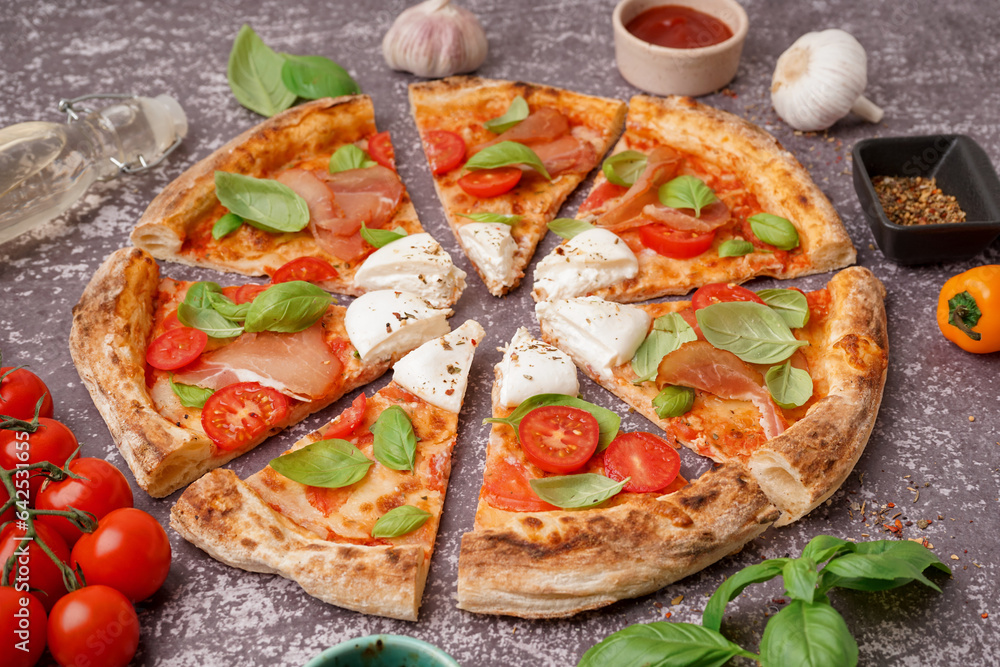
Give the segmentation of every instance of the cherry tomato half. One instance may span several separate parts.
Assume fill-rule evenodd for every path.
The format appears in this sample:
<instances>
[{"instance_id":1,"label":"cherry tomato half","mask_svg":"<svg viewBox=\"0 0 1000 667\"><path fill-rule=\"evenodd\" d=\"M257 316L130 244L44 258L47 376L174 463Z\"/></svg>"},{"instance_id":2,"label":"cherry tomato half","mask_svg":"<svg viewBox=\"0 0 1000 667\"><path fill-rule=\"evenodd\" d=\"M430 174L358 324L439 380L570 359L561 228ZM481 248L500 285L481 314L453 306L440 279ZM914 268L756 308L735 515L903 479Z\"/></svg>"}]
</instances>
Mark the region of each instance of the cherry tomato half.
<instances>
[{"instance_id":1,"label":"cherry tomato half","mask_svg":"<svg viewBox=\"0 0 1000 667\"><path fill-rule=\"evenodd\" d=\"M600 434L599 426L593 415L585 410L559 405L538 407L524 416L519 426L518 432L521 445L528 460L546 472L565 474L577 470L587 463L596 450Z\"/></svg>"},{"instance_id":2,"label":"cherry tomato half","mask_svg":"<svg viewBox=\"0 0 1000 667\"><path fill-rule=\"evenodd\" d=\"M113 465L101 459L86 457L72 460L68 465L69 471L81 477L81 479L68 478L59 482L47 481L39 492L35 503L36 509L51 510L66 510L70 507L92 513L99 520L113 510L133 506L133 495L126 477ZM41 515L37 520L56 530L69 546L73 546L83 533L66 518L52 515Z\"/></svg>"},{"instance_id":3,"label":"cherry tomato half","mask_svg":"<svg viewBox=\"0 0 1000 667\"><path fill-rule=\"evenodd\" d=\"M253 301L256 296L270 287L272 285L247 284L240 287L236 292L233 301L237 304L249 303Z\"/></svg>"},{"instance_id":4,"label":"cherry tomato half","mask_svg":"<svg viewBox=\"0 0 1000 667\"><path fill-rule=\"evenodd\" d=\"M580 214L589 212L598 208L608 201L621 196L625 194L629 188L605 181L591 192L586 199L581 205L578 211Z\"/></svg>"},{"instance_id":5,"label":"cherry tomato half","mask_svg":"<svg viewBox=\"0 0 1000 667\"><path fill-rule=\"evenodd\" d=\"M285 264L276 270L272 276L271 282L275 284L293 281L305 281L313 283L334 279L339 275L336 269L326 261L313 257L299 257Z\"/></svg>"},{"instance_id":6,"label":"cherry tomato half","mask_svg":"<svg viewBox=\"0 0 1000 667\"><path fill-rule=\"evenodd\" d=\"M232 450L237 449L256 439L263 433L285 419L289 411L288 399L275 389L263 386L255 382L244 382L226 386L212 394L204 405L202 413L202 425L209 438L222 450Z\"/></svg>"},{"instance_id":7,"label":"cherry tomato half","mask_svg":"<svg viewBox=\"0 0 1000 667\"><path fill-rule=\"evenodd\" d=\"M41 540L64 564L70 561L70 550L58 533L42 523L33 524L37 534L36 539L24 541L20 540L27 532L15 523L10 523L0 531L0 563L4 563L17 551L15 565L4 585L13 586L26 579L31 592L37 597L47 612L51 610L56 601L67 593L61 570L42 549L36 541ZM26 544L26 550L22 549Z\"/></svg>"},{"instance_id":8,"label":"cherry tomato half","mask_svg":"<svg viewBox=\"0 0 1000 667\"><path fill-rule=\"evenodd\" d=\"M617 482L630 478L623 488L625 492L642 493L658 491L665 488L673 482L680 470L680 458L677 452L664 440L650 433L642 432L620 434L609 446L604 455L604 465L607 476Z\"/></svg>"},{"instance_id":9,"label":"cherry tomato half","mask_svg":"<svg viewBox=\"0 0 1000 667\"><path fill-rule=\"evenodd\" d=\"M185 326L180 321L176 310L175 310L163 319L162 326L163 331L167 331Z\"/></svg>"},{"instance_id":10,"label":"cherry tomato half","mask_svg":"<svg viewBox=\"0 0 1000 667\"><path fill-rule=\"evenodd\" d=\"M698 256L710 248L716 234L715 230L702 234L692 232L675 230L661 224L652 224L638 228L640 239L643 245L661 255L675 259L686 259Z\"/></svg>"},{"instance_id":11,"label":"cherry tomato half","mask_svg":"<svg viewBox=\"0 0 1000 667\"><path fill-rule=\"evenodd\" d=\"M324 439L344 438L352 434L362 422L365 415L367 399L363 392L352 402L351 406L346 409L332 422L323 435Z\"/></svg>"},{"instance_id":12,"label":"cherry tomato half","mask_svg":"<svg viewBox=\"0 0 1000 667\"><path fill-rule=\"evenodd\" d=\"M523 174L522 170L516 167L503 167L495 169L485 169L473 171L458 179L457 183L467 194L479 198L489 198L501 195L513 189L520 180Z\"/></svg>"},{"instance_id":13,"label":"cherry tomato half","mask_svg":"<svg viewBox=\"0 0 1000 667\"><path fill-rule=\"evenodd\" d=\"M449 172L463 163L465 159L466 149L465 141L458 133L442 130L431 130L424 134L424 146L428 161L433 174L440 175Z\"/></svg>"},{"instance_id":14,"label":"cherry tomato half","mask_svg":"<svg viewBox=\"0 0 1000 667\"><path fill-rule=\"evenodd\" d=\"M175 370L187 365L197 359L204 350L209 339L205 332L191 327L183 326L166 331L151 342L147 350L146 359L148 365L161 370Z\"/></svg>"},{"instance_id":15,"label":"cherry tomato half","mask_svg":"<svg viewBox=\"0 0 1000 667\"><path fill-rule=\"evenodd\" d=\"M47 622L44 607L36 597L28 592L20 592L11 587L3 586L0 590L0 642L4 655L4 666L9 667L33 667L39 660L46 647L46 628Z\"/></svg>"},{"instance_id":16,"label":"cherry tomato half","mask_svg":"<svg viewBox=\"0 0 1000 667\"><path fill-rule=\"evenodd\" d=\"M23 420L31 420L34 416L36 406L40 398L44 397L38 416L51 418L53 414L53 403L50 392L45 384L37 375L23 368L3 367L0 372L0 414Z\"/></svg>"},{"instance_id":17,"label":"cherry tomato half","mask_svg":"<svg viewBox=\"0 0 1000 667\"><path fill-rule=\"evenodd\" d=\"M47 418L40 418L38 429L33 433L22 433L9 430L0 430L0 467L10 470L16 469L18 463L29 464L46 461L62 467L78 448L78 441L70 429L60 422ZM45 478L38 474L32 474L29 482L31 503L33 502Z\"/></svg>"},{"instance_id":18,"label":"cherry tomato half","mask_svg":"<svg viewBox=\"0 0 1000 667\"><path fill-rule=\"evenodd\" d=\"M394 149L391 142L390 134L387 130L374 135L369 139L368 146L368 152L372 159L380 165L394 171L396 170Z\"/></svg>"},{"instance_id":19,"label":"cherry tomato half","mask_svg":"<svg viewBox=\"0 0 1000 667\"><path fill-rule=\"evenodd\" d=\"M556 507L540 499L531 488L527 471L522 465L508 462L505 458L499 458L487 470L484 481L483 494L485 499L490 506L504 511L527 512L533 512L555 510Z\"/></svg>"},{"instance_id":20,"label":"cherry tomato half","mask_svg":"<svg viewBox=\"0 0 1000 667\"><path fill-rule=\"evenodd\" d=\"M81 588L63 597L50 612L47 627L49 649L56 661L63 667L82 665L100 665L104 667L125 667L133 658L138 648L140 633L140 623L131 602L119 592L107 586L97 585Z\"/></svg>"},{"instance_id":21,"label":"cherry tomato half","mask_svg":"<svg viewBox=\"0 0 1000 667\"><path fill-rule=\"evenodd\" d=\"M720 283L712 283L699 288L692 296L691 305L694 311L716 303L741 301L746 302L752 302L766 305L763 300L750 290L734 284Z\"/></svg>"},{"instance_id":22,"label":"cherry tomato half","mask_svg":"<svg viewBox=\"0 0 1000 667\"><path fill-rule=\"evenodd\" d=\"M144 511L129 507L112 511L102 518L95 533L83 535L72 549L70 565L74 568L79 565L89 586L97 584L109 586L117 590L135 603L151 596L161 587L169 572L171 560L171 549L167 534L156 519Z\"/></svg>"}]
</instances>

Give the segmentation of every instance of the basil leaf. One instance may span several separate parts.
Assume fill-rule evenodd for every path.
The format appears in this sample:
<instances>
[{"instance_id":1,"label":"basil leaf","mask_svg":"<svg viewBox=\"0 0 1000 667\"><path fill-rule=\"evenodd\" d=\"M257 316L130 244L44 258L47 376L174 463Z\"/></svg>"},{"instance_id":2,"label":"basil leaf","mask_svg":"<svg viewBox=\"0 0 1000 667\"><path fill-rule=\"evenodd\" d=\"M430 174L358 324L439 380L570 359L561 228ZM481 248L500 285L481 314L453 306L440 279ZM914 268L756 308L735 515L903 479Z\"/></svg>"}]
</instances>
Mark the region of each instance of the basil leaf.
<instances>
[{"instance_id":1,"label":"basil leaf","mask_svg":"<svg viewBox=\"0 0 1000 667\"><path fill-rule=\"evenodd\" d=\"M630 363L631 367L638 377L632 384L640 384L656 377L659 365L663 357L679 348L682 344L697 340L697 336L692 327L678 313L669 313L656 319L652 330L640 345Z\"/></svg>"},{"instance_id":2,"label":"basil leaf","mask_svg":"<svg viewBox=\"0 0 1000 667\"><path fill-rule=\"evenodd\" d=\"M406 412L398 405L393 405L381 413L375 423L369 429L374 435L374 455L381 464L388 468L399 471L412 470L415 462L416 438L410 419Z\"/></svg>"},{"instance_id":3,"label":"basil leaf","mask_svg":"<svg viewBox=\"0 0 1000 667\"><path fill-rule=\"evenodd\" d=\"M302 331L319 321L326 312L332 298L326 291L305 281L291 281L272 285L256 296L247 310L244 325L246 332L255 332L268 331L290 333Z\"/></svg>"},{"instance_id":4,"label":"basil leaf","mask_svg":"<svg viewBox=\"0 0 1000 667\"><path fill-rule=\"evenodd\" d=\"M537 171L548 180L552 179L538 155L531 149L523 144L511 141L503 141L483 149L471 157L465 164L465 168L469 170L490 169L523 164Z\"/></svg>"},{"instance_id":5,"label":"basil leaf","mask_svg":"<svg viewBox=\"0 0 1000 667\"><path fill-rule=\"evenodd\" d=\"M647 156L639 151L631 150L626 150L608 157L602 165L602 170L607 180L616 185L630 187L636 182L646 168L648 161Z\"/></svg>"},{"instance_id":6,"label":"basil leaf","mask_svg":"<svg viewBox=\"0 0 1000 667\"><path fill-rule=\"evenodd\" d=\"M202 308L190 305L182 302L178 307L177 312L179 321L186 326L198 329L204 332L211 338L229 338L238 336L244 332L243 326L226 318L212 308Z\"/></svg>"},{"instance_id":7,"label":"basil leaf","mask_svg":"<svg viewBox=\"0 0 1000 667\"><path fill-rule=\"evenodd\" d=\"M783 408L788 409L803 406L813 394L813 382L808 372L802 369L791 366L788 360L783 365L770 367L765 374L765 382L769 392L776 404Z\"/></svg>"},{"instance_id":8,"label":"basil leaf","mask_svg":"<svg viewBox=\"0 0 1000 667\"><path fill-rule=\"evenodd\" d=\"M578 667L593 667L653 665L660 667L721 667L729 662L735 655L756 659L756 655L749 653L714 630L688 623L673 623L660 621L629 626L609 636L588 650L583 656Z\"/></svg>"},{"instance_id":9,"label":"basil leaf","mask_svg":"<svg viewBox=\"0 0 1000 667\"><path fill-rule=\"evenodd\" d=\"M909 541L880 540L878 541L864 542L853 544L855 553L869 555L886 554L907 561L922 572L928 567L931 566L946 574L951 574L951 569L941 562L935 554L921 544Z\"/></svg>"},{"instance_id":10,"label":"basil leaf","mask_svg":"<svg viewBox=\"0 0 1000 667\"><path fill-rule=\"evenodd\" d=\"M346 440L338 439L324 439L283 455L271 460L269 464L276 472L296 482L309 486L327 488L341 488L355 483L363 479L374 462L369 459L355 446Z\"/></svg>"},{"instance_id":11,"label":"basil leaf","mask_svg":"<svg viewBox=\"0 0 1000 667\"><path fill-rule=\"evenodd\" d=\"M185 407L196 408L203 408L207 400L214 392L213 390L196 386L177 383L174 382L174 373L169 373L169 383L172 390L179 399L181 404Z\"/></svg>"},{"instance_id":12,"label":"basil leaf","mask_svg":"<svg viewBox=\"0 0 1000 667\"><path fill-rule=\"evenodd\" d=\"M547 224L549 230L561 237L565 239L571 239L580 234L595 228L595 226L587 221L570 218L557 218Z\"/></svg>"},{"instance_id":13,"label":"basil leaf","mask_svg":"<svg viewBox=\"0 0 1000 667\"><path fill-rule=\"evenodd\" d=\"M767 306L751 302L722 302L696 310L696 317L700 328L707 341L717 348L732 352L744 362L762 364L775 364L784 361L797 349L809 343L796 339L781 317Z\"/></svg>"},{"instance_id":14,"label":"basil leaf","mask_svg":"<svg viewBox=\"0 0 1000 667\"><path fill-rule=\"evenodd\" d=\"M783 567L791 559L785 558L767 560L744 568L728 578L719 586L709 600L703 612L702 621L704 627L716 631L720 629L726 605L740 594L749 585L768 581L781 574Z\"/></svg>"},{"instance_id":15,"label":"basil leaf","mask_svg":"<svg viewBox=\"0 0 1000 667\"><path fill-rule=\"evenodd\" d=\"M377 166L376 162L370 158L369 154L360 148L352 144L347 144L337 149L331 157L329 164L329 172L332 174L350 170L368 168Z\"/></svg>"},{"instance_id":16,"label":"basil leaf","mask_svg":"<svg viewBox=\"0 0 1000 667\"><path fill-rule=\"evenodd\" d=\"M494 133L499 134L515 126L529 116L529 108L525 99L521 96L517 96L510 103L507 110L503 115L485 122L484 127Z\"/></svg>"},{"instance_id":17,"label":"basil leaf","mask_svg":"<svg viewBox=\"0 0 1000 667\"><path fill-rule=\"evenodd\" d=\"M563 509L580 509L592 507L604 502L619 493L630 478L617 482L603 475L592 473L583 473L571 475L550 477L530 480L530 484L536 495L544 501Z\"/></svg>"},{"instance_id":18,"label":"basil leaf","mask_svg":"<svg viewBox=\"0 0 1000 667\"><path fill-rule=\"evenodd\" d=\"M888 552L867 554L855 553L848 553L832 560L821 570L821 592L836 587L867 591L881 591L899 587L916 580L940 593L940 588L925 576L921 567L910 560Z\"/></svg>"},{"instance_id":19,"label":"basil leaf","mask_svg":"<svg viewBox=\"0 0 1000 667\"><path fill-rule=\"evenodd\" d=\"M482 423L499 423L509 425L517 435L521 420L530 412L536 408L551 405L563 405L588 411L594 416L598 423L600 430L600 438L597 451L603 451L617 436L620 426L620 417L612 411L575 397L559 394L540 394L526 399L507 418L485 418Z\"/></svg>"},{"instance_id":20,"label":"basil leaf","mask_svg":"<svg viewBox=\"0 0 1000 667\"><path fill-rule=\"evenodd\" d=\"M733 257L744 256L753 253L754 247L751 242L740 239L729 239L720 244L718 251L719 257Z\"/></svg>"},{"instance_id":21,"label":"basil leaf","mask_svg":"<svg viewBox=\"0 0 1000 667\"><path fill-rule=\"evenodd\" d=\"M496 213L484 212L457 215L473 220L477 222L490 223L500 223L508 225L513 225L523 219L523 215L508 215Z\"/></svg>"},{"instance_id":22,"label":"basil leaf","mask_svg":"<svg viewBox=\"0 0 1000 667\"><path fill-rule=\"evenodd\" d=\"M812 602L817 593L816 586L819 578L815 562L805 558L790 559L784 566L782 572L786 593L794 599Z\"/></svg>"},{"instance_id":23,"label":"basil leaf","mask_svg":"<svg viewBox=\"0 0 1000 667\"><path fill-rule=\"evenodd\" d=\"M227 76L229 85L234 95L241 105L261 115L269 117L290 107L295 100L295 94L288 90L282 82L282 69L286 59L266 46L249 25L243 25L235 38L228 61Z\"/></svg>"},{"instance_id":24,"label":"basil leaf","mask_svg":"<svg viewBox=\"0 0 1000 667\"><path fill-rule=\"evenodd\" d=\"M757 296L763 300L768 306L778 313L790 328L799 328L804 326L809 322L810 312L807 298L804 294L796 290L788 289L765 289L757 292Z\"/></svg>"},{"instance_id":25,"label":"basil leaf","mask_svg":"<svg viewBox=\"0 0 1000 667\"><path fill-rule=\"evenodd\" d=\"M763 242L782 250L791 250L799 245L799 237L796 229L791 222L782 217L766 213L761 213L748 218L753 233Z\"/></svg>"},{"instance_id":26,"label":"basil leaf","mask_svg":"<svg viewBox=\"0 0 1000 667\"><path fill-rule=\"evenodd\" d=\"M421 527L432 515L428 512L412 505L404 505L391 510L379 518L373 526L371 534L376 538L394 538L411 532Z\"/></svg>"},{"instance_id":27,"label":"basil leaf","mask_svg":"<svg viewBox=\"0 0 1000 667\"><path fill-rule=\"evenodd\" d=\"M693 406L696 392L691 388L679 386L665 386L652 401L652 405L657 416L662 419L678 417L690 411Z\"/></svg>"},{"instance_id":28,"label":"basil leaf","mask_svg":"<svg viewBox=\"0 0 1000 667\"><path fill-rule=\"evenodd\" d=\"M237 304L223 294L215 292L208 293L208 300L211 307L226 318L235 322L244 322L246 315L251 303Z\"/></svg>"},{"instance_id":29,"label":"basil leaf","mask_svg":"<svg viewBox=\"0 0 1000 667\"><path fill-rule=\"evenodd\" d=\"M300 231L309 224L309 212L307 202L286 185L270 179L260 179L244 175L221 171L215 171L216 195L221 203L232 212L240 216L248 223L265 231L276 233Z\"/></svg>"},{"instance_id":30,"label":"basil leaf","mask_svg":"<svg viewBox=\"0 0 1000 667\"><path fill-rule=\"evenodd\" d=\"M844 540L827 535L819 535L811 540L802 551L802 558L806 558L816 563L822 563L842 553L853 552L856 547L855 543Z\"/></svg>"},{"instance_id":31,"label":"basil leaf","mask_svg":"<svg viewBox=\"0 0 1000 667\"><path fill-rule=\"evenodd\" d=\"M700 217L701 209L717 201L715 193L699 178L689 175L682 175L661 186L658 192L659 201L665 206L680 209L693 209L696 217Z\"/></svg>"},{"instance_id":32,"label":"basil leaf","mask_svg":"<svg viewBox=\"0 0 1000 667\"><path fill-rule=\"evenodd\" d=\"M214 282L206 281L200 281L191 284L185 294L184 303L197 308L212 308L211 294L221 294L221 286Z\"/></svg>"},{"instance_id":33,"label":"basil leaf","mask_svg":"<svg viewBox=\"0 0 1000 667\"><path fill-rule=\"evenodd\" d=\"M858 646L841 615L825 600L821 602L807 602L794 599L788 606L781 610L767 622L760 644L760 658L762 666L794 665L804 667L853 667L858 664Z\"/></svg>"},{"instance_id":34,"label":"basil leaf","mask_svg":"<svg viewBox=\"0 0 1000 667\"><path fill-rule=\"evenodd\" d=\"M406 232L399 228L398 230L370 229L362 222L360 233L364 241L376 248L381 248L388 244L407 236Z\"/></svg>"},{"instance_id":35,"label":"basil leaf","mask_svg":"<svg viewBox=\"0 0 1000 667\"><path fill-rule=\"evenodd\" d=\"M217 220L212 229L212 235L215 240L218 240L237 230L244 222L241 217L232 212L228 212Z\"/></svg>"},{"instance_id":36,"label":"basil leaf","mask_svg":"<svg viewBox=\"0 0 1000 667\"><path fill-rule=\"evenodd\" d=\"M307 99L318 99L324 97L335 97L360 93L360 88L351 76L338 64L323 56L298 56L282 53L285 59L280 72L281 80L285 87L296 96Z\"/></svg>"}]
</instances>

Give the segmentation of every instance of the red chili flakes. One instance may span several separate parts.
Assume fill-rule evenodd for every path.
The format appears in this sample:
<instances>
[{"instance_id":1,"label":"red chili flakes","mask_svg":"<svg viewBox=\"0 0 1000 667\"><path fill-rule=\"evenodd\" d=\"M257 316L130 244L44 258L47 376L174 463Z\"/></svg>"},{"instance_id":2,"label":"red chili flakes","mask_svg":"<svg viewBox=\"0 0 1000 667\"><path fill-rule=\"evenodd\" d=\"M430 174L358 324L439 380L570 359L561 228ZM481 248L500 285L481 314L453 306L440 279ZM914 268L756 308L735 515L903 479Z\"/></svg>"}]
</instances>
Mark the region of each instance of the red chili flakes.
<instances>
[{"instance_id":1,"label":"red chili flakes","mask_svg":"<svg viewBox=\"0 0 1000 667\"><path fill-rule=\"evenodd\" d=\"M785 604L786 600L783 598L772 598L772 603L777 604Z\"/></svg>"},{"instance_id":2,"label":"red chili flakes","mask_svg":"<svg viewBox=\"0 0 1000 667\"><path fill-rule=\"evenodd\" d=\"M892 533L897 534L901 532L903 527L902 522L897 518L892 525L888 524L889 523L883 524L883 528Z\"/></svg>"},{"instance_id":3,"label":"red chili flakes","mask_svg":"<svg viewBox=\"0 0 1000 667\"><path fill-rule=\"evenodd\" d=\"M894 506L896 505L892 502L888 502L887 505L887 507L892 508L896 507Z\"/></svg>"},{"instance_id":4,"label":"red chili flakes","mask_svg":"<svg viewBox=\"0 0 1000 667\"><path fill-rule=\"evenodd\" d=\"M989 616L988 612L984 612L981 614L981 618L985 619Z\"/></svg>"},{"instance_id":5,"label":"red chili flakes","mask_svg":"<svg viewBox=\"0 0 1000 667\"><path fill-rule=\"evenodd\" d=\"M672 612L668 611L664 614L664 618L669 618L672 616Z\"/></svg>"},{"instance_id":6,"label":"red chili flakes","mask_svg":"<svg viewBox=\"0 0 1000 667\"><path fill-rule=\"evenodd\" d=\"M966 214L961 208L954 196L944 194L937 186L935 178L909 177L877 176L871 180L887 217L892 223L900 225L921 225L966 222Z\"/></svg>"}]
</instances>

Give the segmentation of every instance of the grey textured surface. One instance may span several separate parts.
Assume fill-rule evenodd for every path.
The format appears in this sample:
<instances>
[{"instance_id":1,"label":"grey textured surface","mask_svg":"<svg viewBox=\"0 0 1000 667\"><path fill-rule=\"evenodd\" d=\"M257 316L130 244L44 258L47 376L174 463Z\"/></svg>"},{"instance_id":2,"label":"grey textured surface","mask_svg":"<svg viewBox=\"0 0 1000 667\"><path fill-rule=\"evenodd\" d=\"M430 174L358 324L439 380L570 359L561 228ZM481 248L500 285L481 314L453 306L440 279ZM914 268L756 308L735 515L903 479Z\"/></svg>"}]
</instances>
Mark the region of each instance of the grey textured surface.
<instances>
[{"instance_id":1,"label":"grey textured surface","mask_svg":"<svg viewBox=\"0 0 1000 667\"><path fill-rule=\"evenodd\" d=\"M769 531L741 553L654 594L565 620L540 622L470 615L454 608L459 538L471 525L481 477L492 367L501 355L494 350L522 323L536 330L526 287L499 302L474 278L457 308L456 322L474 316L488 329L467 395L446 507L419 623L412 624L356 614L317 602L292 582L222 566L169 531L175 559L164 589L141 606L142 638L136 664L168 666L252 664L299 665L324 648L348 638L378 632L408 634L439 644L465 665L571 665L598 639L631 623L663 619L698 622L706 597L726 576L762 558L796 554L812 536L823 533L854 539L891 537L872 521L871 508L894 502L906 537L926 537L955 575L939 579L943 594L914 586L890 593L834 595L834 605L846 615L866 665L999 665L1000 497L1000 355L972 356L943 340L933 319L937 293L946 277L976 265L1000 262L996 244L971 261L904 269L886 261L873 244L851 184L849 150L856 140L873 136L950 132L969 133L1000 161L1000 87L1000 9L994 0L888 3L754 0L745 2L752 25L732 95L715 94L702 99L765 126L798 156L839 210L858 250L859 261L887 284L891 358L885 398L867 450L843 488L825 505L794 526ZM161 167L150 173L97 184L73 210L29 236L0 247L0 346L7 361L27 364L47 381L56 398L56 415L77 433L85 455L100 456L126 468L71 363L67 345L71 309L93 271L109 252L127 243L127 233L155 194L194 162L260 119L236 103L224 78L228 51L240 24L249 22L275 50L328 56L346 67L374 99L379 129L391 130L400 169L423 223L471 274L444 222L407 108L406 87L415 78L384 67L380 39L405 3L285 2L105 2L0 0L0 125L36 119L58 120L56 100L97 91L176 95L188 112L191 130L183 146ZM485 25L491 52L479 74L565 86L586 93L626 98L635 93L615 69L610 24L611 0L467 1ZM868 96L886 109L885 123L873 126L847 119L822 136L794 135L770 109L768 90L774 60L800 33L832 27L848 30L866 46L870 55ZM774 583L750 589L732 605L723 628L727 635L754 650L782 592ZM259 469L276 453L347 406L352 395L230 465L242 477ZM165 521L174 498L151 500L136 487L137 505ZM166 265L168 276L219 279L215 274ZM584 396L613 408L616 401L585 380ZM626 415L625 427L649 429L642 417ZM827 275L797 282L806 289L821 286ZM583 198L578 192L563 210L571 215ZM866 503L868 521L849 508ZM915 524L920 518L934 520L923 532ZM556 243L549 237L540 248L544 254Z\"/></svg>"}]
</instances>

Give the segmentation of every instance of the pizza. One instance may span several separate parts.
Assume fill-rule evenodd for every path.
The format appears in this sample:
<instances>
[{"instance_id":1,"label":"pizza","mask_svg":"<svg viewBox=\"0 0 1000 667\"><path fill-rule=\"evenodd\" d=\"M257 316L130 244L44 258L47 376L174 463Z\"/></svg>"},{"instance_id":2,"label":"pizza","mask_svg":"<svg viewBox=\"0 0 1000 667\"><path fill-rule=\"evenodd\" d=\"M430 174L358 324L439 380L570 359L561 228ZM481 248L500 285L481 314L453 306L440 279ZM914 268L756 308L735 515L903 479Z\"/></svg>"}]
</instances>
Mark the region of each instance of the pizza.
<instances>
[{"instance_id":1,"label":"pizza","mask_svg":"<svg viewBox=\"0 0 1000 667\"><path fill-rule=\"evenodd\" d=\"M555 218L561 205L603 157L621 131L626 107L622 101L585 95L545 85L461 76L409 85L411 111L421 137L446 218L459 243L491 293L500 297L518 285L548 222Z\"/></svg>"},{"instance_id":2,"label":"pizza","mask_svg":"<svg viewBox=\"0 0 1000 667\"><path fill-rule=\"evenodd\" d=\"M133 243L159 259L252 276L267 275L279 280L306 279L336 293L356 295L375 289L399 288L418 293L439 307L455 303L464 288L465 273L453 265L450 257L422 227L405 187L395 170L394 153L388 132L377 133L370 97L358 95L308 102L276 115L237 137L185 171L153 200L130 235Z\"/></svg>"},{"instance_id":3,"label":"pizza","mask_svg":"<svg viewBox=\"0 0 1000 667\"><path fill-rule=\"evenodd\" d=\"M753 292L731 284L714 284L696 292L692 301L627 306L590 296L540 302L536 308L544 341L515 337L497 368L493 394L494 423L487 448L484 478L473 531L463 535L459 561L458 606L469 611L529 617L559 617L652 592L733 553L767 529L799 519L830 496L844 481L863 451L877 414L885 379L888 351L883 286L867 269L851 268L836 274L825 288L807 293L788 288ZM577 400L576 367L660 427L657 433L621 433L606 409ZM678 475L681 444L711 461L708 471L689 481Z\"/></svg>"},{"instance_id":4,"label":"pizza","mask_svg":"<svg viewBox=\"0 0 1000 667\"><path fill-rule=\"evenodd\" d=\"M554 229L568 240L537 264L532 294L536 301L593 294L619 302L638 302L666 295L681 295L708 283L741 283L759 275L784 279L836 270L854 263L856 252L834 208L800 163L763 129L736 116L680 96L661 98L639 95L630 99L626 129L578 212L578 221Z\"/></svg>"},{"instance_id":5,"label":"pizza","mask_svg":"<svg viewBox=\"0 0 1000 667\"><path fill-rule=\"evenodd\" d=\"M171 510L171 525L186 539L224 563L253 572L275 573L298 582L309 594L332 604L366 613L416 621L446 492L460 412L475 349L485 333L472 319L450 333L425 343L395 364L393 382L367 398L362 393L341 416L301 440L259 472L242 481L229 470L214 470L189 486Z\"/></svg>"},{"instance_id":6,"label":"pizza","mask_svg":"<svg viewBox=\"0 0 1000 667\"><path fill-rule=\"evenodd\" d=\"M435 308L414 294L383 290L366 293L347 308L333 305L327 291L299 280L265 286L254 284L222 288L215 283L178 281L161 277L156 261L145 250L126 248L113 252L95 273L74 310L69 349L79 374L139 485L153 497L162 497L247 451L274 434L383 374L396 359L425 341L448 332L450 309Z\"/></svg>"}]
</instances>

